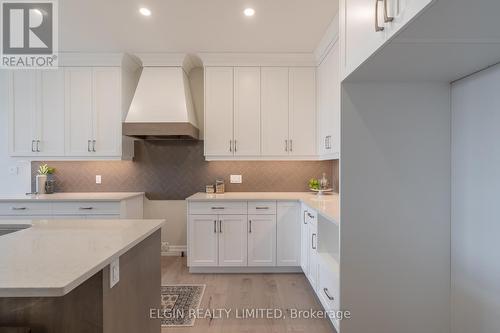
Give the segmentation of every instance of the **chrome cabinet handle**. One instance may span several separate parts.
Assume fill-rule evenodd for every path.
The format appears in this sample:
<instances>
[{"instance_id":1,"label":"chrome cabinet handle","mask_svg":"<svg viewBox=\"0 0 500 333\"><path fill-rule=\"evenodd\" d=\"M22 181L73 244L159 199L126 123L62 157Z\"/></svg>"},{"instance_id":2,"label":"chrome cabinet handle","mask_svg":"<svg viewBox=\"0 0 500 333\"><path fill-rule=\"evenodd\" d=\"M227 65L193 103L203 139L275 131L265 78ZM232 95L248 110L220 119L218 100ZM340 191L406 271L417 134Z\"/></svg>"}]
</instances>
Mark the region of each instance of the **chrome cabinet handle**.
<instances>
[{"instance_id":1,"label":"chrome cabinet handle","mask_svg":"<svg viewBox=\"0 0 500 333\"><path fill-rule=\"evenodd\" d=\"M229 143L229 151L232 152L233 151L232 144L232 140L230 140Z\"/></svg>"},{"instance_id":2,"label":"chrome cabinet handle","mask_svg":"<svg viewBox=\"0 0 500 333\"><path fill-rule=\"evenodd\" d=\"M249 233L252 233L252 220L249 220Z\"/></svg>"},{"instance_id":3,"label":"chrome cabinet handle","mask_svg":"<svg viewBox=\"0 0 500 333\"><path fill-rule=\"evenodd\" d=\"M91 140L88 140L88 146L87 144L88 152L91 152L90 143L91 145Z\"/></svg>"},{"instance_id":4,"label":"chrome cabinet handle","mask_svg":"<svg viewBox=\"0 0 500 333\"><path fill-rule=\"evenodd\" d=\"M93 207L79 207L79 210L93 210Z\"/></svg>"},{"instance_id":5,"label":"chrome cabinet handle","mask_svg":"<svg viewBox=\"0 0 500 333\"><path fill-rule=\"evenodd\" d=\"M388 8L387 4L388 0L383 0L384 2L384 22L389 23L387 22L392 22L394 19L394 17L388 16Z\"/></svg>"},{"instance_id":6,"label":"chrome cabinet handle","mask_svg":"<svg viewBox=\"0 0 500 333\"><path fill-rule=\"evenodd\" d=\"M288 140L285 140L285 151L288 152Z\"/></svg>"},{"instance_id":7,"label":"chrome cabinet handle","mask_svg":"<svg viewBox=\"0 0 500 333\"><path fill-rule=\"evenodd\" d=\"M332 301L334 300L334 297L330 296L327 288L324 288L323 290L328 299Z\"/></svg>"},{"instance_id":8,"label":"chrome cabinet handle","mask_svg":"<svg viewBox=\"0 0 500 333\"><path fill-rule=\"evenodd\" d=\"M293 140L292 139L288 140L290 141L289 144L290 148L290 152L293 152Z\"/></svg>"},{"instance_id":9,"label":"chrome cabinet handle","mask_svg":"<svg viewBox=\"0 0 500 333\"><path fill-rule=\"evenodd\" d=\"M40 145L40 140L36 140L36 151L39 152L40 152L39 143Z\"/></svg>"},{"instance_id":10,"label":"chrome cabinet handle","mask_svg":"<svg viewBox=\"0 0 500 333\"><path fill-rule=\"evenodd\" d=\"M375 0L375 31L378 32L383 31L384 29L384 27L379 26L378 19L378 3L381 1L385 1L383 0Z\"/></svg>"},{"instance_id":11,"label":"chrome cabinet handle","mask_svg":"<svg viewBox=\"0 0 500 333\"><path fill-rule=\"evenodd\" d=\"M11 210L16 211L22 211L27 210L27 207L12 207Z\"/></svg>"},{"instance_id":12,"label":"chrome cabinet handle","mask_svg":"<svg viewBox=\"0 0 500 333\"><path fill-rule=\"evenodd\" d=\"M324 139L325 143L325 149L328 149L328 136L325 136L325 141Z\"/></svg>"},{"instance_id":13,"label":"chrome cabinet handle","mask_svg":"<svg viewBox=\"0 0 500 333\"><path fill-rule=\"evenodd\" d=\"M96 147L95 149L96 141L97 140L92 140L92 152L96 152Z\"/></svg>"},{"instance_id":14,"label":"chrome cabinet handle","mask_svg":"<svg viewBox=\"0 0 500 333\"><path fill-rule=\"evenodd\" d=\"M217 233L217 220L214 220L214 233Z\"/></svg>"},{"instance_id":15,"label":"chrome cabinet handle","mask_svg":"<svg viewBox=\"0 0 500 333\"><path fill-rule=\"evenodd\" d=\"M35 150L34 146L35 140L32 140L31 151L34 152L35 152Z\"/></svg>"},{"instance_id":16,"label":"chrome cabinet handle","mask_svg":"<svg viewBox=\"0 0 500 333\"><path fill-rule=\"evenodd\" d=\"M317 234L313 233L311 239L311 245L312 249L317 249L317 246L315 244L316 235Z\"/></svg>"},{"instance_id":17,"label":"chrome cabinet handle","mask_svg":"<svg viewBox=\"0 0 500 333\"><path fill-rule=\"evenodd\" d=\"M219 232L222 234L223 233L222 228L222 220L219 220Z\"/></svg>"},{"instance_id":18,"label":"chrome cabinet handle","mask_svg":"<svg viewBox=\"0 0 500 333\"><path fill-rule=\"evenodd\" d=\"M234 151L236 154L237 150L237 140L234 140Z\"/></svg>"},{"instance_id":19,"label":"chrome cabinet handle","mask_svg":"<svg viewBox=\"0 0 500 333\"><path fill-rule=\"evenodd\" d=\"M304 211L303 222L305 224L307 224L306 215L307 214L309 213L306 211Z\"/></svg>"},{"instance_id":20,"label":"chrome cabinet handle","mask_svg":"<svg viewBox=\"0 0 500 333\"><path fill-rule=\"evenodd\" d=\"M309 212L307 212L308 217L312 219L314 219L314 215L313 215Z\"/></svg>"}]
</instances>

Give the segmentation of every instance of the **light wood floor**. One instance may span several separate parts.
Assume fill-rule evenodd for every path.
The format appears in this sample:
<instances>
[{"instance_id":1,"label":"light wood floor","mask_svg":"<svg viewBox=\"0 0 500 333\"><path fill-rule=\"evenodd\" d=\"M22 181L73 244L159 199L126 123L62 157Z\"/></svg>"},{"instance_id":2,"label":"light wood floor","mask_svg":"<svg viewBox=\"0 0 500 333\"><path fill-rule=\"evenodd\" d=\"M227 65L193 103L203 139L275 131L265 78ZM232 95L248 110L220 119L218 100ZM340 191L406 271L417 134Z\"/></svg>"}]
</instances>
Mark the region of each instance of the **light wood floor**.
<instances>
[{"instance_id":1,"label":"light wood floor","mask_svg":"<svg viewBox=\"0 0 500 333\"><path fill-rule=\"evenodd\" d=\"M303 274L190 274L187 269L186 258L176 257L162 257L162 284L207 284L200 308L208 309L231 308L233 312L237 309L254 308L279 308L285 311L292 308L301 309L321 309L306 278ZM331 333L335 331L326 319L237 319L233 317L228 319L196 319L194 327L163 328L161 333L282 333L286 332L323 333Z\"/></svg>"}]
</instances>

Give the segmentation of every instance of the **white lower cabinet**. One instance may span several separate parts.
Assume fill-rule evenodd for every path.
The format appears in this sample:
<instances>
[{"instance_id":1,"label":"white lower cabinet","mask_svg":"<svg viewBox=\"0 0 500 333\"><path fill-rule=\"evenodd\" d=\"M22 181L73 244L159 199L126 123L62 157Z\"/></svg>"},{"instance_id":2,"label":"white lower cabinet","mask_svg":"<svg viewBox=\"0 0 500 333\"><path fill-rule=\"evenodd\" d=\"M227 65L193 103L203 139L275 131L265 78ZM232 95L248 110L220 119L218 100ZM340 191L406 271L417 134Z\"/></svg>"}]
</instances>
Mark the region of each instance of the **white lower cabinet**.
<instances>
[{"instance_id":1,"label":"white lower cabinet","mask_svg":"<svg viewBox=\"0 0 500 333\"><path fill-rule=\"evenodd\" d=\"M189 218L189 254L188 258L190 266L218 266L218 215L191 215Z\"/></svg>"},{"instance_id":2,"label":"white lower cabinet","mask_svg":"<svg viewBox=\"0 0 500 333\"><path fill-rule=\"evenodd\" d=\"M316 290L317 286L318 278L318 255L317 250L318 238L317 225L310 223L308 229L307 239L308 245L308 272L306 275L312 287Z\"/></svg>"},{"instance_id":3,"label":"white lower cabinet","mask_svg":"<svg viewBox=\"0 0 500 333\"><path fill-rule=\"evenodd\" d=\"M219 249L218 253L219 261L219 266L225 267L234 266L247 266L247 215L225 215L219 217L218 224L219 222L219 241L218 245Z\"/></svg>"},{"instance_id":4,"label":"white lower cabinet","mask_svg":"<svg viewBox=\"0 0 500 333\"><path fill-rule=\"evenodd\" d=\"M248 266L276 266L276 215L248 215Z\"/></svg>"},{"instance_id":5,"label":"white lower cabinet","mask_svg":"<svg viewBox=\"0 0 500 333\"><path fill-rule=\"evenodd\" d=\"M277 202L277 266L300 266L300 249L299 245L301 241L300 216L300 203L296 202Z\"/></svg>"}]
</instances>

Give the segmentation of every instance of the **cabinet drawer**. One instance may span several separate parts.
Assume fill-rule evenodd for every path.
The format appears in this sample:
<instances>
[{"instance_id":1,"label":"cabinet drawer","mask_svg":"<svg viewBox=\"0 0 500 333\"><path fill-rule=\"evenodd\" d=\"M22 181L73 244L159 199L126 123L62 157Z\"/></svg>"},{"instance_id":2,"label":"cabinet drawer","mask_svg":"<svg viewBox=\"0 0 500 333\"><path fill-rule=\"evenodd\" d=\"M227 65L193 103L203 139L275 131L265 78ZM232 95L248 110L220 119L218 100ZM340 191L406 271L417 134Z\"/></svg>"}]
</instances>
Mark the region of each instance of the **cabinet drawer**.
<instances>
[{"instance_id":1,"label":"cabinet drawer","mask_svg":"<svg viewBox=\"0 0 500 333\"><path fill-rule=\"evenodd\" d=\"M120 202L58 202L53 204L53 215L120 215Z\"/></svg>"},{"instance_id":2,"label":"cabinet drawer","mask_svg":"<svg viewBox=\"0 0 500 333\"><path fill-rule=\"evenodd\" d=\"M0 215L11 216L19 216L42 215L51 215L51 203L43 202L2 202L0 205Z\"/></svg>"},{"instance_id":3,"label":"cabinet drawer","mask_svg":"<svg viewBox=\"0 0 500 333\"><path fill-rule=\"evenodd\" d=\"M336 272L325 264L320 262L319 267L318 277L319 277L317 292L319 298L324 306L326 310L337 311L339 310L339 279L338 272Z\"/></svg>"},{"instance_id":4,"label":"cabinet drawer","mask_svg":"<svg viewBox=\"0 0 500 333\"><path fill-rule=\"evenodd\" d=\"M225 202L215 201L213 202L193 202L189 204L189 213L198 215L215 214L225 215L232 214L230 215L239 214L247 214L247 202Z\"/></svg>"},{"instance_id":5,"label":"cabinet drawer","mask_svg":"<svg viewBox=\"0 0 500 333\"><path fill-rule=\"evenodd\" d=\"M255 215L272 215L276 214L276 201L251 201L253 202L248 202L248 214Z\"/></svg>"}]
</instances>

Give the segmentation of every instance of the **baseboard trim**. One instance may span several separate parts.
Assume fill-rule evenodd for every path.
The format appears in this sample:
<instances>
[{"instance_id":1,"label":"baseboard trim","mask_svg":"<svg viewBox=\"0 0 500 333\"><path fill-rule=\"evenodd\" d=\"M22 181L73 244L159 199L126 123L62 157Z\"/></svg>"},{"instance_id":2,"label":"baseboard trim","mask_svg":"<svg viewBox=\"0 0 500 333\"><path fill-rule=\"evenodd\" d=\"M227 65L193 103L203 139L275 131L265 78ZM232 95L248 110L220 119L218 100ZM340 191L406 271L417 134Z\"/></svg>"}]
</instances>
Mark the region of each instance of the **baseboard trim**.
<instances>
[{"instance_id":1,"label":"baseboard trim","mask_svg":"<svg viewBox=\"0 0 500 333\"><path fill-rule=\"evenodd\" d=\"M189 273L225 273L229 274L248 273L302 273L301 267L189 267Z\"/></svg>"},{"instance_id":2,"label":"baseboard trim","mask_svg":"<svg viewBox=\"0 0 500 333\"><path fill-rule=\"evenodd\" d=\"M182 254L187 255L187 245L172 245L168 247L168 251L162 251L161 254L163 256L182 256Z\"/></svg>"}]
</instances>

